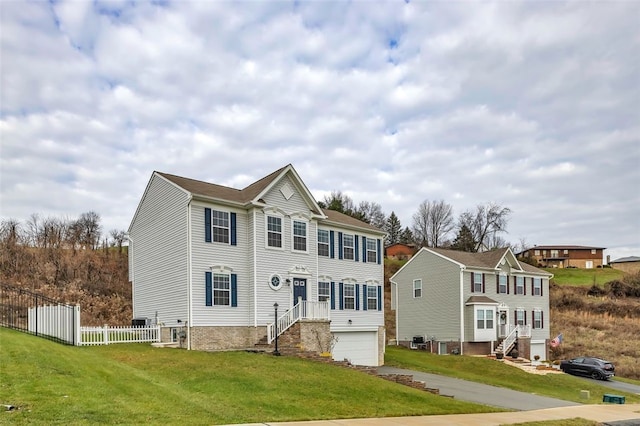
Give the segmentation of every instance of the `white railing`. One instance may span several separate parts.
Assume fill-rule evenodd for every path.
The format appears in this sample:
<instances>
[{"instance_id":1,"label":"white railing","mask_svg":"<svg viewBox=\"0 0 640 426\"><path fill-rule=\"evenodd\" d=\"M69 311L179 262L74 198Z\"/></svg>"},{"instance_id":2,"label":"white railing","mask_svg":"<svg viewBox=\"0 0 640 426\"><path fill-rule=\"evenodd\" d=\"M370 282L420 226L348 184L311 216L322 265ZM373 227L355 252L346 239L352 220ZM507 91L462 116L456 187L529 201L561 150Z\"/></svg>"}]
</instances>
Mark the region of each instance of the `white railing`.
<instances>
[{"instance_id":1,"label":"white railing","mask_svg":"<svg viewBox=\"0 0 640 426\"><path fill-rule=\"evenodd\" d=\"M502 353L506 355L514 344L517 338L522 337L531 337L531 325L518 325L516 326L512 326L511 331L505 338L501 344L502 346Z\"/></svg>"},{"instance_id":2,"label":"white railing","mask_svg":"<svg viewBox=\"0 0 640 426\"><path fill-rule=\"evenodd\" d=\"M511 324L505 325L507 324L503 324L499 326L499 337L503 338L507 336L511 333L513 333L517 326L519 327L518 332L520 337L531 337L531 325L520 325L518 326Z\"/></svg>"},{"instance_id":3,"label":"white railing","mask_svg":"<svg viewBox=\"0 0 640 426\"><path fill-rule=\"evenodd\" d=\"M319 302L301 301L293 307L282 314L274 323L268 324L267 329L267 333L268 343L270 344L275 340L276 336L281 334L301 319L329 319L329 315L330 311L328 302Z\"/></svg>"},{"instance_id":4,"label":"white railing","mask_svg":"<svg viewBox=\"0 0 640 426\"><path fill-rule=\"evenodd\" d=\"M117 343L135 343L160 342L160 326L110 326L106 325L102 327L80 327L80 333L79 346L92 345L105 345Z\"/></svg>"}]
</instances>

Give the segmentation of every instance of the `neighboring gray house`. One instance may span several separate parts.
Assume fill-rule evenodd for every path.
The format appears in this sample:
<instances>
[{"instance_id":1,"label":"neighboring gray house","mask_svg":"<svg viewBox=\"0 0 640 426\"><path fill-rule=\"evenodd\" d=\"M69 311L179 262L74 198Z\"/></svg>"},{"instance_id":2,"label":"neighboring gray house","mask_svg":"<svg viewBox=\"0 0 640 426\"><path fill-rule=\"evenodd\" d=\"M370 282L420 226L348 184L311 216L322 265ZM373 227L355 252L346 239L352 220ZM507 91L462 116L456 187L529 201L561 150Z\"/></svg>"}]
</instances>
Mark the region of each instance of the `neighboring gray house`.
<instances>
[{"instance_id":1,"label":"neighboring gray house","mask_svg":"<svg viewBox=\"0 0 640 426\"><path fill-rule=\"evenodd\" d=\"M507 248L481 253L472 253L434 248L423 248L391 277L391 307L396 310L396 335L399 344L412 347L419 346L440 354L459 353L476 355L500 352L508 354L514 345L517 331L519 356L529 358L538 355L543 359L548 359L549 327L549 280L553 275L527 264L518 262L511 250Z\"/></svg>"},{"instance_id":2,"label":"neighboring gray house","mask_svg":"<svg viewBox=\"0 0 640 426\"><path fill-rule=\"evenodd\" d=\"M133 290L133 313L135 318L145 318L162 325L163 342L181 338L189 349L204 350L247 349L264 340L272 344L276 336L274 304L278 304L279 334L297 323L299 346L304 350L332 353L333 358L363 365L382 365L384 360L383 264L381 259L384 233L368 224L338 212L321 209L293 167L288 165L240 190L159 172L153 172L129 229L130 280Z\"/></svg>"}]
</instances>

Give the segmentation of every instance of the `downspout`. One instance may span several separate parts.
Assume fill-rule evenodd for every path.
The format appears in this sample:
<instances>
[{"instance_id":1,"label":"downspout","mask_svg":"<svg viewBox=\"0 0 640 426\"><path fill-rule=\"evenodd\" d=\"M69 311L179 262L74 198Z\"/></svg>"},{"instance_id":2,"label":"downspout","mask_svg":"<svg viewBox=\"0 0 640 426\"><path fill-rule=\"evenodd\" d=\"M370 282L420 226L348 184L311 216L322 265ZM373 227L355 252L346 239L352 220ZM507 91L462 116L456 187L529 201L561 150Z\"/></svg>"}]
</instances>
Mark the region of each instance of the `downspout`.
<instances>
[{"instance_id":1,"label":"downspout","mask_svg":"<svg viewBox=\"0 0 640 426\"><path fill-rule=\"evenodd\" d=\"M392 284L394 288L394 292L395 312L395 329L396 341L396 345L398 345L399 337L399 331L398 327L399 321L398 315L399 311L398 306L398 284L390 279L390 284Z\"/></svg>"},{"instance_id":2,"label":"downspout","mask_svg":"<svg viewBox=\"0 0 640 426\"><path fill-rule=\"evenodd\" d=\"M463 294L464 284L464 274L465 268L461 266L460 273L460 299L459 303L460 309L460 355L463 355L463 346L465 340L464 337L464 298Z\"/></svg>"},{"instance_id":3,"label":"downspout","mask_svg":"<svg viewBox=\"0 0 640 426\"><path fill-rule=\"evenodd\" d=\"M128 247L127 251L129 259L128 260L128 264L130 268L131 283L132 289L132 308L133 318L135 318L135 312L133 312L135 305L135 293L134 289L135 285L135 275L133 245L134 241L131 237L129 233L127 233Z\"/></svg>"},{"instance_id":4,"label":"downspout","mask_svg":"<svg viewBox=\"0 0 640 426\"><path fill-rule=\"evenodd\" d=\"M257 248L256 243L257 239L256 218L256 210L254 207L253 214L253 265L254 287L254 293L253 297L254 303L254 327L257 327L257 257L256 259L257 253Z\"/></svg>"},{"instance_id":5,"label":"downspout","mask_svg":"<svg viewBox=\"0 0 640 426\"><path fill-rule=\"evenodd\" d=\"M188 301L188 312L187 335L187 350L191 350L191 329L192 325L193 317L191 306L192 302L192 289L193 285L192 268L192 240L191 207L192 197L190 194L189 196L187 208L187 221L188 231L187 235L188 241L187 240L188 248Z\"/></svg>"}]
</instances>

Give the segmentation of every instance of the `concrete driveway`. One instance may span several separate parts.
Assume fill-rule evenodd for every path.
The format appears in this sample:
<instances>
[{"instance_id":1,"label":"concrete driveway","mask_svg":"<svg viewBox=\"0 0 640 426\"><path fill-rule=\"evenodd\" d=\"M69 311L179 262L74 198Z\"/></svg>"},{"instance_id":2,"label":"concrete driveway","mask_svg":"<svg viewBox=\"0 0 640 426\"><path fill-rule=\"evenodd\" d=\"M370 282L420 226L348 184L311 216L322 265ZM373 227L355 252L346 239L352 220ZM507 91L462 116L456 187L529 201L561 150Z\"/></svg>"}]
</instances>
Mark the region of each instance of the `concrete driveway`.
<instances>
[{"instance_id":1,"label":"concrete driveway","mask_svg":"<svg viewBox=\"0 0 640 426\"><path fill-rule=\"evenodd\" d=\"M427 387L440 389L440 395L451 395L456 399L508 409L525 411L560 407L577 406L582 404L512 390L449 377L386 366L378 367L378 375L393 374L401 374L412 375L416 381L424 381Z\"/></svg>"}]
</instances>

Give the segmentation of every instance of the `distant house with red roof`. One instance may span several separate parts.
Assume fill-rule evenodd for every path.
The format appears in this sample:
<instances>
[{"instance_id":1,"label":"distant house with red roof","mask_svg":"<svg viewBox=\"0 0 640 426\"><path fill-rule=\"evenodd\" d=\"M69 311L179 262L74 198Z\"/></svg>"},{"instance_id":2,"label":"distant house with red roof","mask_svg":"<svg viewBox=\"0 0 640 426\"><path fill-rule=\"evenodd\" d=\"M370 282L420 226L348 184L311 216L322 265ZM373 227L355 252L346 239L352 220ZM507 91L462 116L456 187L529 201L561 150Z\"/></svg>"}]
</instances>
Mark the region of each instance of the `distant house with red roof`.
<instances>
[{"instance_id":1,"label":"distant house with red roof","mask_svg":"<svg viewBox=\"0 0 640 426\"><path fill-rule=\"evenodd\" d=\"M535 260L538 266L546 268L566 268L570 267L588 269L603 267L603 251L605 248L599 247L568 245L542 245L533 247L517 254L518 259L524 259L529 258Z\"/></svg>"},{"instance_id":2,"label":"distant house with red roof","mask_svg":"<svg viewBox=\"0 0 640 426\"><path fill-rule=\"evenodd\" d=\"M414 255L417 250L414 245L408 245L400 243L396 243L389 246L385 249L385 257L390 259L401 260L408 260Z\"/></svg>"}]
</instances>

